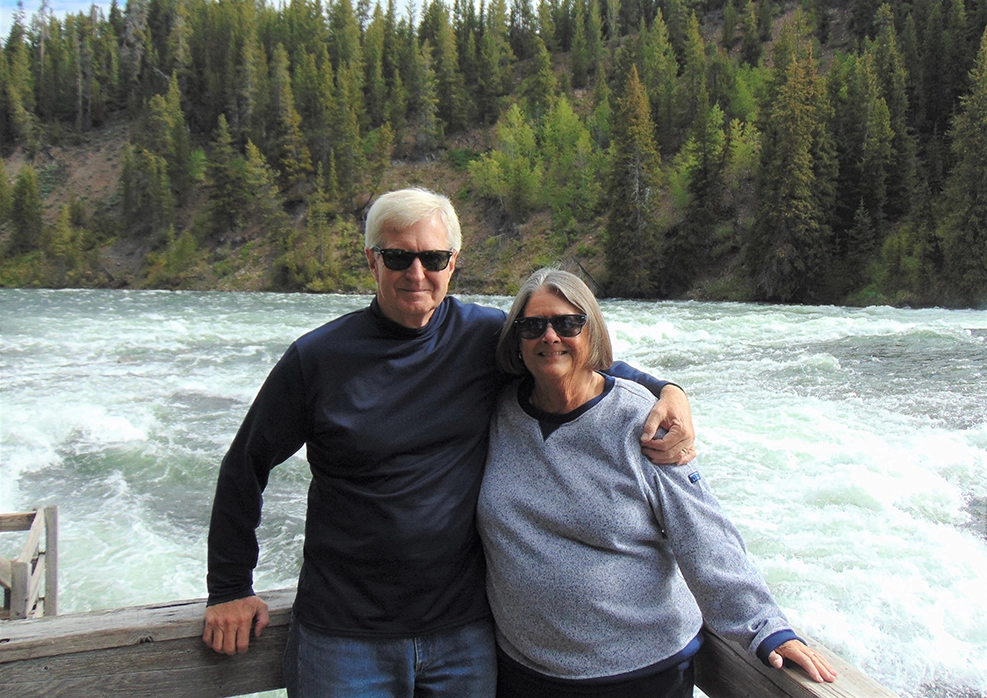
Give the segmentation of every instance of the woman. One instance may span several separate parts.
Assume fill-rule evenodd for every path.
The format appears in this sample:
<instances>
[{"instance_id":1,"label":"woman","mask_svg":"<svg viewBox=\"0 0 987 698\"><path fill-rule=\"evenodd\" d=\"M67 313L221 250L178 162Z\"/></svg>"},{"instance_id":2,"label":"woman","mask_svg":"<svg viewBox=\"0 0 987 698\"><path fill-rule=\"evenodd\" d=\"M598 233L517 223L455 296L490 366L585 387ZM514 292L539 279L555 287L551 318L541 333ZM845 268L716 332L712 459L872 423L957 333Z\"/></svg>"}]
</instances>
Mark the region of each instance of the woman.
<instances>
[{"instance_id":1,"label":"woman","mask_svg":"<svg viewBox=\"0 0 987 698\"><path fill-rule=\"evenodd\" d=\"M524 377L502 393L491 429L487 464L478 505L478 524L488 562L487 591L498 630L498 698L566 698L573 696L676 698L693 695L692 658L701 645L703 617L717 631L748 646L766 663L779 668L784 657L801 665L815 681L834 681L836 673L821 656L798 639L747 556L741 539L695 468L653 466L641 456L635 431L653 401L645 389L598 372L613 361L609 337L599 306L587 286L571 273L547 269L536 272L521 286L498 344L498 361L504 370Z\"/></svg>"}]
</instances>

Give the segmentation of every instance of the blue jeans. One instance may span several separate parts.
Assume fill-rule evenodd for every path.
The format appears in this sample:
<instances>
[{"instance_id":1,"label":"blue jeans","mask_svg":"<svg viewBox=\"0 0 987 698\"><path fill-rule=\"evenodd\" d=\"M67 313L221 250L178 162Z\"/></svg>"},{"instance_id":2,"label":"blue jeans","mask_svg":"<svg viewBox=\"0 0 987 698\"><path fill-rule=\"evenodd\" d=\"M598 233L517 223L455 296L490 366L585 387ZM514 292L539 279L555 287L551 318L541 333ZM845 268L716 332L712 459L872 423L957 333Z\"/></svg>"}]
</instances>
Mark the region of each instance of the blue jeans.
<instances>
[{"instance_id":1,"label":"blue jeans","mask_svg":"<svg viewBox=\"0 0 987 698\"><path fill-rule=\"evenodd\" d=\"M407 639L373 639L324 636L307 628L292 618L284 660L284 677L289 698L494 698L496 690L496 653L492 621L486 619L449 630Z\"/></svg>"}]
</instances>

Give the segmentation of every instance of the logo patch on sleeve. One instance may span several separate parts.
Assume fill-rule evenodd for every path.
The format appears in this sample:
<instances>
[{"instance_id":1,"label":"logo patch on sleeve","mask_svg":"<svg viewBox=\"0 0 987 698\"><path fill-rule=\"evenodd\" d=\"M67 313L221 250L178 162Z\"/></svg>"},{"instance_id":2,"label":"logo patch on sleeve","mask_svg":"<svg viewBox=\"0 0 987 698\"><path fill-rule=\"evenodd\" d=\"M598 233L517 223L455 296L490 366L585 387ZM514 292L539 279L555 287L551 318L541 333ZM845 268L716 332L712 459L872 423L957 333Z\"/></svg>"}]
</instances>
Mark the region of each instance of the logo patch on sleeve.
<instances>
[{"instance_id":1,"label":"logo patch on sleeve","mask_svg":"<svg viewBox=\"0 0 987 698\"><path fill-rule=\"evenodd\" d=\"M689 481L694 484L700 480L701 476L699 472L695 471L689 475Z\"/></svg>"}]
</instances>

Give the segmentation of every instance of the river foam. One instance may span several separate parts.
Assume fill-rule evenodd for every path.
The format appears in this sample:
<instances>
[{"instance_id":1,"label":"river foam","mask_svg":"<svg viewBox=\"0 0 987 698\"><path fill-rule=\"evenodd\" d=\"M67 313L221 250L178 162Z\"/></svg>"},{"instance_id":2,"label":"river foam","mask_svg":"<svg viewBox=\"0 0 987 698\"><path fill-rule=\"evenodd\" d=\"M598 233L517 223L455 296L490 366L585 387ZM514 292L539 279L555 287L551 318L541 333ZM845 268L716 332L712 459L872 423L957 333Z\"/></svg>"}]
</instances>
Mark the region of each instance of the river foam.
<instances>
[{"instance_id":1,"label":"river foam","mask_svg":"<svg viewBox=\"0 0 987 698\"><path fill-rule=\"evenodd\" d=\"M748 549L794 624L903 696L928 698L966 698L987 694L987 454L987 316L985 312L610 301L603 303L618 358L685 386L692 401L703 473L746 538ZM0 510L11 511L51 503L61 506L61 606L68 612L204 595L205 536L217 465L257 389L290 340L334 317L366 305L367 297L142 292L0 290L0 371L3 381L0 433ZM292 585L298 572L308 467L298 455L274 471L265 499L258 589ZM506 309L508 298L481 298Z\"/></svg>"}]
</instances>

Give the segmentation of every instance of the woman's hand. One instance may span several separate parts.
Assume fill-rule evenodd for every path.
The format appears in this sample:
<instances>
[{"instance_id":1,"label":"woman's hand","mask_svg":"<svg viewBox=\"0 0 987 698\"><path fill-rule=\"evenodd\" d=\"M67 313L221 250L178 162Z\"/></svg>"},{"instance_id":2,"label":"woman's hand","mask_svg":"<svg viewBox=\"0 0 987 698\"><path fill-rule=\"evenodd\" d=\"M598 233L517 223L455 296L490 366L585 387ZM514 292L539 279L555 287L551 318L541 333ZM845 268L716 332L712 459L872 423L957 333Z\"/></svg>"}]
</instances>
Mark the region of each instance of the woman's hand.
<instances>
[{"instance_id":1,"label":"woman's hand","mask_svg":"<svg viewBox=\"0 0 987 698\"><path fill-rule=\"evenodd\" d=\"M655 465L667 464L683 465L697 456L694 444L695 435L689 401L682 388L669 384L662 389L660 398L655 404L646 421L641 438L643 454ZM668 432L661 439L654 439L660 426Z\"/></svg>"},{"instance_id":2,"label":"woman's hand","mask_svg":"<svg viewBox=\"0 0 987 698\"><path fill-rule=\"evenodd\" d=\"M791 640L782 644L774 651L769 654L769 662L773 667L781 669L785 658L801 666L812 679L817 682L832 682L837 678L837 673L825 658L816 651L798 640Z\"/></svg>"}]
</instances>

